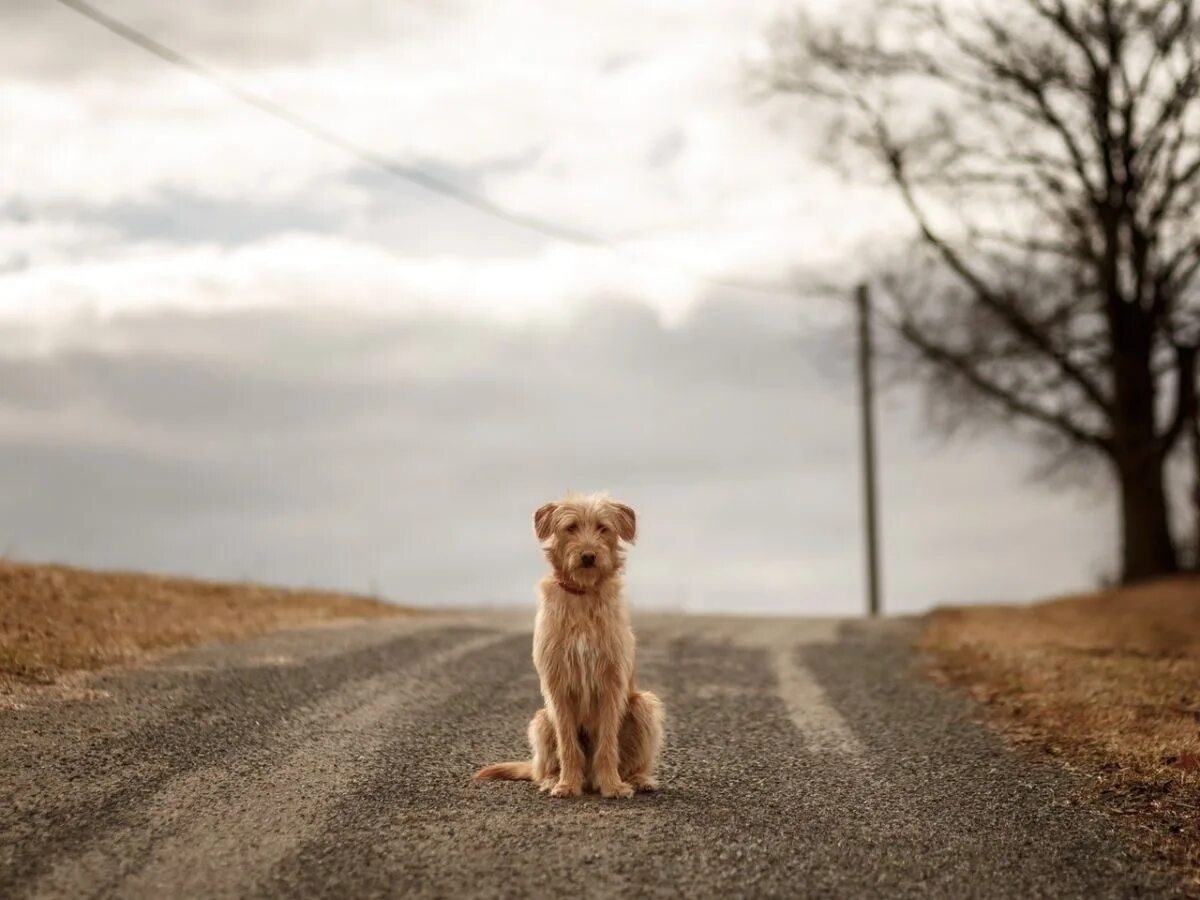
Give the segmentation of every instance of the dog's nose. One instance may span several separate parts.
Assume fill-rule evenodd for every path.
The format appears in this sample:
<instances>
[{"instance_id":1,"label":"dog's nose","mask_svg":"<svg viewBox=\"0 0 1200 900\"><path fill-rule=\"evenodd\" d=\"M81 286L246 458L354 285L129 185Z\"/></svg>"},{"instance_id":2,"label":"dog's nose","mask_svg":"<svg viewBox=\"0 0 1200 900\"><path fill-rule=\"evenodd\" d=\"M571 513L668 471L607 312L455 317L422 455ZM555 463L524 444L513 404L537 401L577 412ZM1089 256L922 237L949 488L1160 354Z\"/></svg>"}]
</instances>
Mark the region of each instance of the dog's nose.
<instances>
[{"instance_id":1,"label":"dog's nose","mask_svg":"<svg viewBox=\"0 0 1200 900\"><path fill-rule=\"evenodd\" d=\"M596 557L594 552L586 552L581 555L582 566L586 568L594 566Z\"/></svg>"}]
</instances>

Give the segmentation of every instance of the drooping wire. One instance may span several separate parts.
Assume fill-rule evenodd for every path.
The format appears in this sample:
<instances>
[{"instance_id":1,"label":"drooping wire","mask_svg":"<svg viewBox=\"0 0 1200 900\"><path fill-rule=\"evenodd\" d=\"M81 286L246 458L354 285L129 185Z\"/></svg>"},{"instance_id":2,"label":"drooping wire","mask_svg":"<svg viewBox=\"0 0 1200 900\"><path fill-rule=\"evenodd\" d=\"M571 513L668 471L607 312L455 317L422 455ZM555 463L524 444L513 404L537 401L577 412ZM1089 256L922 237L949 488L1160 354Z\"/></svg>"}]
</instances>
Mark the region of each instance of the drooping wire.
<instances>
[{"instance_id":1,"label":"drooping wire","mask_svg":"<svg viewBox=\"0 0 1200 900\"><path fill-rule=\"evenodd\" d=\"M716 288L768 295L795 298L799 287L709 276L702 274L582 229L511 210L420 168L399 162L363 146L268 98L244 88L212 68L177 51L154 38L82 0L56 0L61 4L163 61L211 82L232 97L264 114L298 129L318 141L336 148L385 173L452 200L479 213L550 239L587 247L607 249L641 264L671 271Z\"/></svg>"}]
</instances>

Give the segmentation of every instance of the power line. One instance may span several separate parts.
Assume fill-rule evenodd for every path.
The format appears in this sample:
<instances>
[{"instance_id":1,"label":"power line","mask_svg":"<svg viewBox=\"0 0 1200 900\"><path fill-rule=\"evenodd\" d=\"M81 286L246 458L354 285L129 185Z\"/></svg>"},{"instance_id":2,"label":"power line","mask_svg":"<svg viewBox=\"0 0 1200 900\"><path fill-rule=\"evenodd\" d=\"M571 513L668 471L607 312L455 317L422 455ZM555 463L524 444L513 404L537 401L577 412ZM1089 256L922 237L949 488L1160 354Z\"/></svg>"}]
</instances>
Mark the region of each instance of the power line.
<instances>
[{"instance_id":1,"label":"power line","mask_svg":"<svg viewBox=\"0 0 1200 900\"><path fill-rule=\"evenodd\" d=\"M795 297L795 289L782 285L706 276L589 232L548 220L515 212L419 168L403 164L369 149L296 113L268 98L243 88L214 69L171 48L152 37L81 0L56 0L61 4L163 61L209 81L239 101L393 176L513 226L556 240L583 246L607 249L626 256L643 264L673 271L714 287L775 296Z\"/></svg>"},{"instance_id":2,"label":"power line","mask_svg":"<svg viewBox=\"0 0 1200 900\"><path fill-rule=\"evenodd\" d=\"M213 69L178 52L140 31L79 0L57 0L63 5L77 12L122 38L168 63L181 68L212 82L241 102L305 132L317 140L342 150L377 168L429 191L440 194L487 215L500 219L518 227L537 232L552 238L579 244L596 245L601 241L594 236L531 217L513 213L487 200L415 167L406 166L363 147L296 114L272 100L244 89Z\"/></svg>"}]
</instances>

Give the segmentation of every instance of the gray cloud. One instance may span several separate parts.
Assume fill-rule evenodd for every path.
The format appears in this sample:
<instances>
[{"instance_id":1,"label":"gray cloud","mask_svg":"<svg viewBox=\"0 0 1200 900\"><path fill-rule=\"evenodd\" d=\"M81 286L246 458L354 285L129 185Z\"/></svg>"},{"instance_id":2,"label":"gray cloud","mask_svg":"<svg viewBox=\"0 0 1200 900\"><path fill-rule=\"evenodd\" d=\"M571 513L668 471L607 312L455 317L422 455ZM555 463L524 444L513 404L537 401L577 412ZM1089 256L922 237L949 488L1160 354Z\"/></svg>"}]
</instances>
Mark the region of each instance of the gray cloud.
<instances>
[{"instance_id":1,"label":"gray cloud","mask_svg":"<svg viewBox=\"0 0 1200 900\"><path fill-rule=\"evenodd\" d=\"M644 531L631 568L635 600L645 604L800 612L854 612L860 595L857 416L847 333L803 327L794 307L709 299L672 329L629 295L671 310L691 306L697 287L665 269L766 281L793 266L848 278L870 233L884 246L900 232L877 193L836 183L795 148L818 140L807 110L787 110L787 129L748 116L735 86L745 75L736 60L713 58L714 40L745 41L761 31L771 3L731 2L679 13L619 4L607 9L371 0L288 6L277 0L221 0L200 4L102 0L102 8L338 131L519 210L616 235L655 235L644 251L662 267L555 246L382 175L242 108L48 0L8 0L0 40L0 73L15 86L3 154L15 173L0 204L0 266L19 315L0 324L0 548L30 558L384 591L401 602L463 604L524 601L541 563L528 528L529 509L567 487L608 487L641 510ZM1008 437L943 446L926 440L909 391L886 395L882 442L887 582L893 608L913 610L946 599L1012 599L1080 584L1112 545L1107 503L1026 483L1029 454ZM400 284L414 304L442 298L460 314L368 313ZM617 294L560 317L547 304L573 305L603 284ZM54 310L80 317L48 339L38 319ZM236 313L191 316L161 309L238 308ZM112 320L87 310L161 310ZM525 324L499 326L492 312Z\"/></svg>"},{"instance_id":2,"label":"gray cloud","mask_svg":"<svg viewBox=\"0 0 1200 900\"><path fill-rule=\"evenodd\" d=\"M124 202L101 207L65 208L61 205L43 210L48 218L61 218L81 224L106 226L121 238L130 241L150 240L183 243L214 243L225 245L245 243L284 232L300 230L320 232L332 231L347 220L345 211L319 208L307 199L297 198L289 202L240 202L193 196L169 190L151 202Z\"/></svg>"},{"instance_id":3,"label":"gray cloud","mask_svg":"<svg viewBox=\"0 0 1200 900\"><path fill-rule=\"evenodd\" d=\"M644 536L632 556L632 589L642 605L845 613L857 609L859 566L856 414L843 335L804 333L786 308L711 301L678 328L667 329L642 305L611 301L594 305L561 322L505 327L455 317L263 312L191 317L167 313L90 324L49 355L0 358L0 519L10 524L0 543L19 556L365 590L374 586L402 603L524 603L541 564L527 523L531 508L567 488L608 488L640 509ZM896 604L910 610L947 598L1032 594L1077 582L1106 537L1094 514L1021 486L1022 456L1005 442L963 452L914 441L911 405L896 394L884 434L890 589Z\"/></svg>"},{"instance_id":4,"label":"gray cloud","mask_svg":"<svg viewBox=\"0 0 1200 900\"><path fill-rule=\"evenodd\" d=\"M38 203L15 197L0 205L0 218L22 226L78 229L103 238L105 244L201 244L232 248L286 234L328 235L361 241L408 257L470 252L516 254L536 251L546 239L469 211L457 203L365 165L351 165L343 175L322 179L321 189L286 199L214 197L176 189L160 190L150 199L102 204L77 203L60 200ZM477 167L421 166L446 182L478 192L489 174L514 171L533 158L526 155L483 162ZM18 254L0 262L0 272L22 270L28 263L28 254Z\"/></svg>"}]
</instances>

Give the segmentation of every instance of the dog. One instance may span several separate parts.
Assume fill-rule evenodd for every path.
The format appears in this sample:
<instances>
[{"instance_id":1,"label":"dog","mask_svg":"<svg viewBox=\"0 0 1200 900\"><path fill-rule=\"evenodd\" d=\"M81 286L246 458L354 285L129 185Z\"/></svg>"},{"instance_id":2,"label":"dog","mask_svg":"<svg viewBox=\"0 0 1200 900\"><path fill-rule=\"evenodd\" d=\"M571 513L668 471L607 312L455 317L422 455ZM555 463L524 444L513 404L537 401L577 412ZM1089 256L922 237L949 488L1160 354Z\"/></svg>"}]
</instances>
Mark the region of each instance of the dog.
<instances>
[{"instance_id":1,"label":"dog","mask_svg":"<svg viewBox=\"0 0 1200 900\"><path fill-rule=\"evenodd\" d=\"M624 544L634 544L637 525L634 509L600 494L572 495L539 507L533 515L534 530L552 570L540 582L532 652L544 704L527 727L532 760L495 763L474 773L477 780L531 780L553 797L578 797L586 787L608 798L629 798L637 791L657 790L656 768L664 739L664 707L657 696L635 686L635 641L622 591Z\"/></svg>"}]
</instances>

